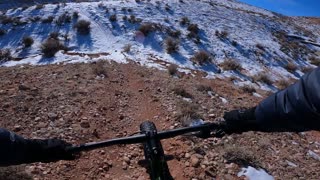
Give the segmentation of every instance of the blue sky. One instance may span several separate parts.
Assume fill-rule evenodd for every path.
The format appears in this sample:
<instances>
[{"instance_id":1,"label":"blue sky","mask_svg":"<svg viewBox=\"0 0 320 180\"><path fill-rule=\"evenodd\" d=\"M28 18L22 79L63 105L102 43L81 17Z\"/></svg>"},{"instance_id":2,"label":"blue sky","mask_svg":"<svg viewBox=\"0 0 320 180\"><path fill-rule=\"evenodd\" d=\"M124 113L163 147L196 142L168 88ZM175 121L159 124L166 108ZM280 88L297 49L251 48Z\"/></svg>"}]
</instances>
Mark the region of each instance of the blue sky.
<instances>
[{"instance_id":1,"label":"blue sky","mask_svg":"<svg viewBox=\"0 0 320 180\"><path fill-rule=\"evenodd\" d=\"M291 16L315 16L320 17L320 0L239 0L239 1L266 9L286 15Z\"/></svg>"}]
</instances>

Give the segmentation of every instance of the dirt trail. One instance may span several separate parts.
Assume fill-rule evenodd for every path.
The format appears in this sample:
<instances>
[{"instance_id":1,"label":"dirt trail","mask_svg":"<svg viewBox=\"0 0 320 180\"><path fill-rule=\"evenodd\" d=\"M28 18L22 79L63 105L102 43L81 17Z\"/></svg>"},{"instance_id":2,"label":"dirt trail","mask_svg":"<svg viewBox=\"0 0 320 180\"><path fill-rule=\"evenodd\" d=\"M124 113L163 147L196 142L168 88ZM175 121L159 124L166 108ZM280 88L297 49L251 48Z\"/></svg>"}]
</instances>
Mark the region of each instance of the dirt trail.
<instances>
[{"instance_id":1,"label":"dirt trail","mask_svg":"<svg viewBox=\"0 0 320 180\"><path fill-rule=\"evenodd\" d=\"M203 78L201 73L197 76L183 75L180 79L171 77L167 72L139 66L135 63L121 64L102 62L97 63L38 66L26 66L22 68L13 67L9 68L0 68L0 126L7 128L27 137L40 138L59 137L76 144L129 135L138 131L140 122L147 119L155 122L159 130L182 126L178 115L183 111L185 103L180 96L175 95L172 90L177 87L185 90L193 96L192 101L196 111L207 121L213 121L217 118L221 117L224 111L235 108L252 106L262 100L249 94L244 93L227 80L214 79L210 80ZM218 179L235 179L240 166L230 160L230 157L245 157L266 170L278 179L292 179L296 178L313 179L320 177L319 162L306 154L310 151L320 154L319 145L320 137L318 132L297 133L269 133L247 132L242 134L236 134L220 139L212 137L205 140L187 137L180 137L163 141L165 153L173 156L172 160L168 162L171 172L175 179L209 179L214 177ZM48 164L36 163L18 168L13 170L12 177L18 172L35 179L148 179L145 168L138 163L143 159L142 149L140 145L116 146L85 153L78 160L71 162L63 161ZM214 92L212 98L208 93L197 90L198 85L210 86ZM294 163L298 167L288 166L288 161ZM220 97L227 99L228 103L223 103Z\"/></svg>"}]
</instances>

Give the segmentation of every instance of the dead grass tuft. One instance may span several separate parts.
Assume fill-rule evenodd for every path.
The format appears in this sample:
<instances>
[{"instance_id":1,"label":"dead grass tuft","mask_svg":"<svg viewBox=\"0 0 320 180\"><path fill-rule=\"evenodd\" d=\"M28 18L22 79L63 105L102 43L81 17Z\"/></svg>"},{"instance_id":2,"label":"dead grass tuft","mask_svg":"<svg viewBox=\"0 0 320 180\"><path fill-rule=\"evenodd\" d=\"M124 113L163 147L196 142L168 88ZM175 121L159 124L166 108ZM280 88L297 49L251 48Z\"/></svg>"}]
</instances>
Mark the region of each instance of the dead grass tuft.
<instances>
[{"instance_id":1,"label":"dead grass tuft","mask_svg":"<svg viewBox=\"0 0 320 180\"><path fill-rule=\"evenodd\" d=\"M314 56L313 56L309 58L311 64L315 65L316 66L320 66L320 59Z\"/></svg>"},{"instance_id":2,"label":"dead grass tuft","mask_svg":"<svg viewBox=\"0 0 320 180\"><path fill-rule=\"evenodd\" d=\"M241 64L235 60L233 59L225 59L225 61L219 65L221 66L223 70L236 70L240 71L242 68Z\"/></svg>"},{"instance_id":3,"label":"dead grass tuft","mask_svg":"<svg viewBox=\"0 0 320 180\"><path fill-rule=\"evenodd\" d=\"M169 39L168 37L165 41L165 45L166 51L169 55L170 54L178 52L179 48L179 41L169 37Z\"/></svg>"},{"instance_id":4,"label":"dead grass tuft","mask_svg":"<svg viewBox=\"0 0 320 180\"><path fill-rule=\"evenodd\" d=\"M52 57L60 50L67 50L67 46L66 48L62 43L61 44L59 40L51 38L48 39L41 44L41 50L43 54L43 56L48 58Z\"/></svg>"},{"instance_id":5,"label":"dead grass tuft","mask_svg":"<svg viewBox=\"0 0 320 180\"><path fill-rule=\"evenodd\" d=\"M168 67L168 73L173 76L173 75L177 75L176 74L178 70L177 71L178 66L174 64L170 64Z\"/></svg>"},{"instance_id":6,"label":"dead grass tuft","mask_svg":"<svg viewBox=\"0 0 320 180\"><path fill-rule=\"evenodd\" d=\"M197 64L202 65L206 63L211 62L212 59L209 53L205 51L201 50L197 52L196 52L194 56L191 58L191 62L192 61Z\"/></svg>"},{"instance_id":7,"label":"dead grass tuft","mask_svg":"<svg viewBox=\"0 0 320 180\"><path fill-rule=\"evenodd\" d=\"M298 69L297 65L293 64L295 63L289 62L285 65L285 67L284 68L289 72L293 73L294 72Z\"/></svg>"},{"instance_id":8,"label":"dead grass tuft","mask_svg":"<svg viewBox=\"0 0 320 180\"><path fill-rule=\"evenodd\" d=\"M173 92L177 95L178 95L182 97L189 98L193 98L193 96L184 89L184 88L180 86L175 88L174 87Z\"/></svg>"},{"instance_id":9,"label":"dead grass tuft","mask_svg":"<svg viewBox=\"0 0 320 180\"><path fill-rule=\"evenodd\" d=\"M256 90L253 86L249 85L245 85L241 87L241 89L243 92L252 94L252 93L256 92Z\"/></svg>"},{"instance_id":10,"label":"dead grass tuft","mask_svg":"<svg viewBox=\"0 0 320 180\"><path fill-rule=\"evenodd\" d=\"M79 20L74 26L75 29L77 29L77 31L79 34L86 35L90 33L90 28L91 30L90 26L91 22L84 20Z\"/></svg>"},{"instance_id":11,"label":"dead grass tuft","mask_svg":"<svg viewBox=\"0 0 320 180\"><path fill-rule=\"evenodd\" d=\"M131 51L132 45L130 44L126 44L123 48L122 52L129 53Z\"/></svg>"},{"instance_id":12,"label":"dead grass tuft","mask_svg":"<svg viewBox=\"0 0 320 180\"><path fill-rule=\"evenodd\" d=\"M25 47L28 48L26 47L31 47L34 42L33 38L29 36L25 36L24 38L23 36L22 43L24 44L24 48Z\"/></svg>"},{"instance_id":13,"label":"dead grass tuft","mask_svg":"<svg viewBox=\"0 0 320 180\"><path fill-rule=\"evenodd\" d=\"M203 117L198 113L199 109L199 106L195 104L190 103L185 101L179 101L177 105L178 107L178 109L177 120L182 123L183 126L188 126L191 124L192 120L199 119L203 119Z\"/></svg>"},{"instance_id":14,"label":"dead grass tuft","mask_svg":"<svg viewBox=\"0 0 320 180\"><path fill-rule=\"evenodd\" d=\"M146 36L155 30L154 26L152 25L154 24L148 23L144 23L146 24L142 24L139 28L140 33L141 32Z\"/></svg>"},{"instance_id":15,"label":"dead grass tuft","mask_svg":"<svg viewBox=\"0 0 320 180\"><path fill-rule=\"evenodd\" d=\"M8 49L0 49L0 63L6 62L10 60L12 58L11 53L12 52Z\"/></svg>"},{"instance_id":16,"label":"dead grass tuft","mask_svg":"<svg viewBox=\"0 0 320 180\"><path fill-rule=\"evenodd\" d=\"M272 85L273 83L273 82L266 73L262 72L254 76L254 80L256 81L260 81L268 85Z\"/></svg>"},{"instance_id":17,"label":"dead grass tuft","mask_svg":"<svg viewBox=\"0 0 320 180\"><path fill-rule=\"evenodd\" d=\"M93 73L97 76L102 76L107 77L106 64L106 62L102 60L95 62L92 64L92 69Z\"/></svg>"},{"instance_id":18,"label":"dead grass tuft","mask_svg":"<svg viewBox=\"0 0 320 180\"><path fill-rule=\"evenodd\" d=\"M212 88L210 86L206 85L198 85L197 84L196 89L201 92L205 92L212 91Z\"/></svg>"},{"instance_id":19,"label":"dead grass tuft","mask_svg":"<svg viewBox=\"0 0 320 180\"><path fill-rule=\"evenodd\" d=\"M190 21L188 17L182 17L180 23L180 24L184 26L185 25L189 25L190 23Z\"/></svg>"},{"instance_id":20,"label":"dead grass tuft","mask_svg":"<svg viewBox=\"0 0 320 180\"><path fill-rule=\"evenodd\" d=\"M223 156L229 163L233 163L237 164L241 166L251 166L257 168L261 167L261 166L257 158L252 151L249 150L251 149L246 149L242 147L240 147L228 146L224 148L225 152Z\"/></svg>"}]
</instances>

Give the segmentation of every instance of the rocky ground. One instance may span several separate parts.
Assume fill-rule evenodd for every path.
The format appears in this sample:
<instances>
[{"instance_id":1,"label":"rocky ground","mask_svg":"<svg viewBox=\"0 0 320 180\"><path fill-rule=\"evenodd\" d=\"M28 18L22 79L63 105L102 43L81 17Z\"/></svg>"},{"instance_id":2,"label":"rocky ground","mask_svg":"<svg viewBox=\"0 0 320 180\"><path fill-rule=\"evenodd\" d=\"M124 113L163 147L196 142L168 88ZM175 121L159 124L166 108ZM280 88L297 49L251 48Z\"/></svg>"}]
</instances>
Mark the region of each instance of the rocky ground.
<instances>
[{"instance_id":1,"label":"rocky ground","mask_svg":"<svg viewBox=\"0 0 320 180\"><path fill-rule=\"evenodd\" d=\"M242 107L251 107L262 99L244 92L232 84L230 79L204 79L205 74L198 72L193 72L194 76L179 73L179 78L172 76L167 72L141 66L132 62L128 64L121 64L105 62L96 63L0 68L0 125L26 137L33 138L45 138L58 137L75 144L129 135L138 131L140 123L147 119L155 122L159 130L169 129L182 126L188 112L197 113L207 121L214 121L222 116L225 111ZM277 179L318 179L320 175L320 136L319 132L293 133L289 132L277 133L247 132L240 134L235 134L221 138L212 137L205 140L183 136L163 141L165 153L174 157L168 163L172 174L175 179L236 179L243 163L263 168ZM72 162L64 161L48 164L38 163L1 169L0 179L141 179L149 179L143 164L143 151L141 145L130 145L128 146L115 146L85 153L78 159ZM257 92L266 97L267 92ZM190 96L192 100L181 97ZM211 87L212 93L207 92Z\"/></svg>"}]
</instances>

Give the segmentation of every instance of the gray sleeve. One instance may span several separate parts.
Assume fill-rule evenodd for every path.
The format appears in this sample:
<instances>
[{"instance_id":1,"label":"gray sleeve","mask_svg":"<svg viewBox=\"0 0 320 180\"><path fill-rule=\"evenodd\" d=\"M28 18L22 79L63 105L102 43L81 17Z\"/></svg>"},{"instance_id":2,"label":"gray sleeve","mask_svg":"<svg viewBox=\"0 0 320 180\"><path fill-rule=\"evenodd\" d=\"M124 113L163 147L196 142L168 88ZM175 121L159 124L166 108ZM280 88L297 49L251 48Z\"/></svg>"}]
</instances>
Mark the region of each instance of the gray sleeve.
<instances>
[{"instance_id":1,"label":"gray sleeve","mask_svg":"<svg viewBox=\"0 0 320 180\"><path fill-rule=\"evenodd\" d=\"M257 107L255 111L256 119L261 123L267 123L271 121L284 121L284 120L300 122L316 121L320 121L320 66L311 72L303 76L299 81L285 89L274 94L270 96L261 102Z\"/></svg>"}]
</instances>

